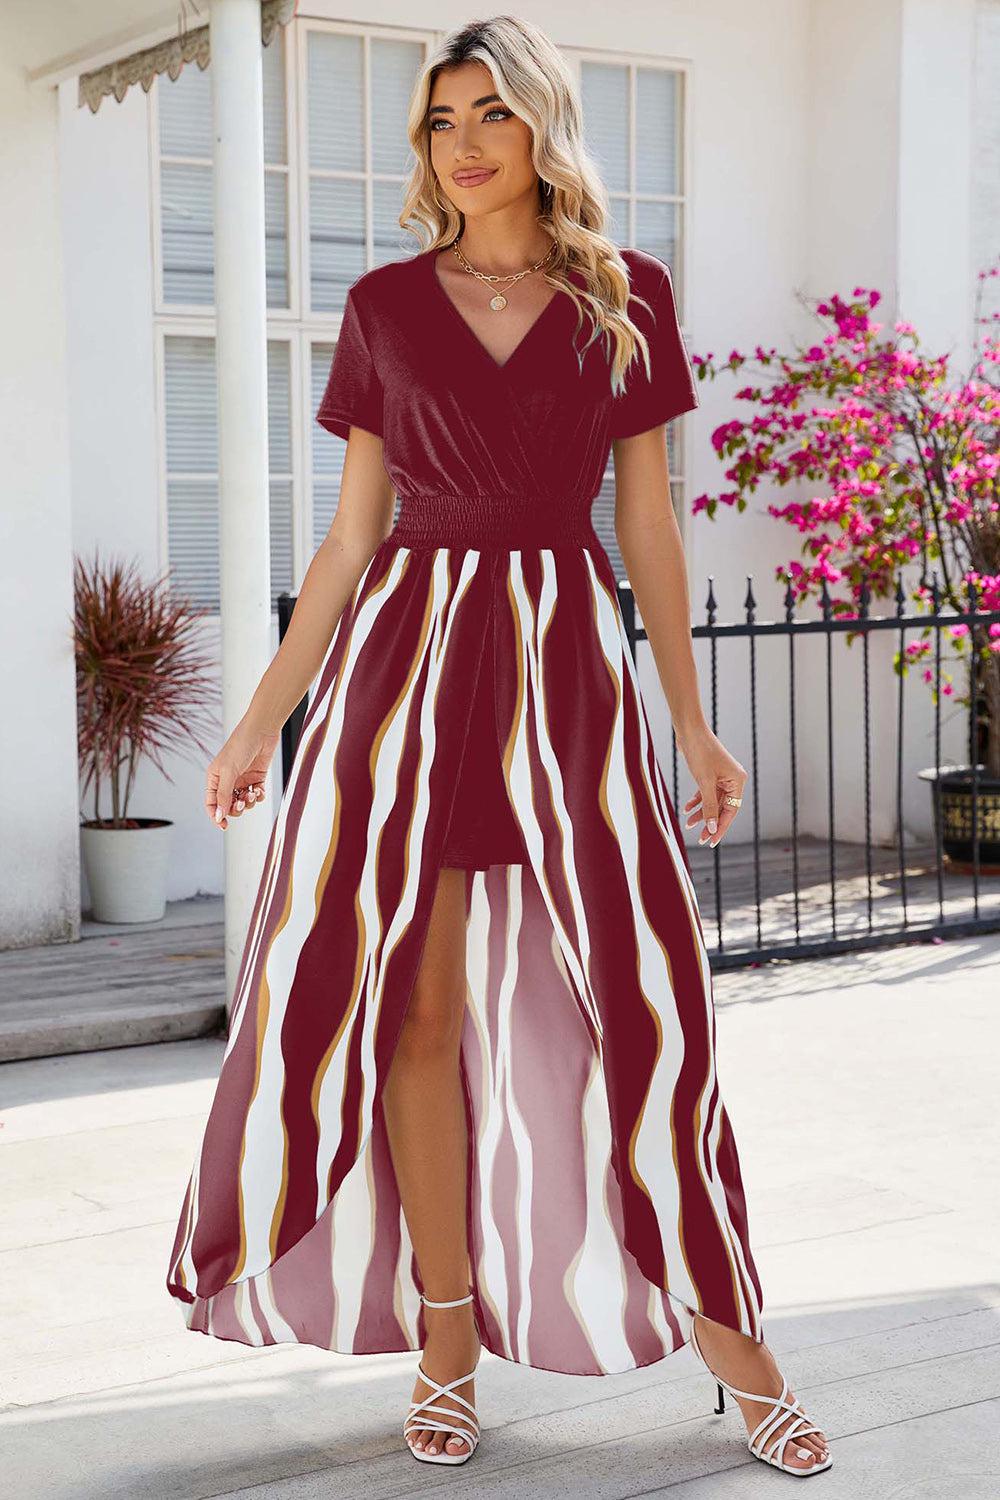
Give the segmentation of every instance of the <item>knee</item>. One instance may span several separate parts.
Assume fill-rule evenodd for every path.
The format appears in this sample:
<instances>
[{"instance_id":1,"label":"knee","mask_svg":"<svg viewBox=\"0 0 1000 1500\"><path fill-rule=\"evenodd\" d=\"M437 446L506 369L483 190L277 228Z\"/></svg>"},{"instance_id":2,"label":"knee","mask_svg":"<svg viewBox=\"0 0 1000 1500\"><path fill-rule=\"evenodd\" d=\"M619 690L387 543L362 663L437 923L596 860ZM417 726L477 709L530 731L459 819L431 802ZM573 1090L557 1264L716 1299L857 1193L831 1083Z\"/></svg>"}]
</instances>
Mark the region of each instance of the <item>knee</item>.
<instances>
[{"instance_id":1,"label":"knee","mask_svg":"<svg viewBox=\"0 0 1000 1500\"><path fill-rule=\"evenodd\" d=\"M445 1060L458 1054L464 1010L464 995L429 995L417 988L412 995L399 1037L398 1048L404 1058L425 1062Z\"/></svg>"}]
</instances>

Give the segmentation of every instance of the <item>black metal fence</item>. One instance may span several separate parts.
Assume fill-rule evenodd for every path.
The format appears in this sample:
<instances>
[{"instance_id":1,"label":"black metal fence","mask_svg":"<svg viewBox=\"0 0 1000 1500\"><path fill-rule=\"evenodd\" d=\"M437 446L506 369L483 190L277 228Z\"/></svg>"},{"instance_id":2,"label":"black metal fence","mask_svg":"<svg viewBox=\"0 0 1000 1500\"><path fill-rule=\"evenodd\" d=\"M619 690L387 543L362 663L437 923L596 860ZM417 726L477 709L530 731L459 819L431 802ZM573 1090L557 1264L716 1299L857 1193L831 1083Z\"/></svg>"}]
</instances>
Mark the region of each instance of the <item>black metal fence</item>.
<instances>
[{"instance_id":1,"label":"black metal fence","mask_svg":"<svg viewBox=\"0 0 1000 1500\"><path fill-rule=\"evenodd\" d=\"M792 589L785 590L783 620L758 621L752 579L748 577L743 621L719 623L713 581L709 579L705 622L692 627L693 639L707 642L708 714L713 730L719 733L720 679L724 666L731 685L728 696L746 710L745 751L731 747L747 764L748 782L738 822L714 849L687 843L713 970L750 965L769 959L803 957L1000 929L1000 781L985 772L986 716L983 671L974 651L968 657L967 766L941 767L943 678L942 636L960 625L983 633L1000 620L1000 610L982 610L971 595L964 610L941 607L938 583L930 581L930 609L908 614L902 580L896 579L894 613L872 616L866 590L852 619L836 614L825 585L814 618L796 618ZM929 785L931 836L924 842L906 837L904 811L909 685L927 691L914 672L888 675L883 662L872 680L871 641L892 631L898 652L929 630L930 644L918 668L933 673L932 768L922 773ZM810 698L819 696L824 720L820 734L810 734L808 772L817 776L815 746L821 744L824 813L821 832L803 831L800 791L804 670ZM884 711L889 693L894 724L893 837L876 839L873 829L873 778L884 779L884 760L873 763L873 705ZM788 798L775 810L779 833L762 837L761 716L772 727L765 747L771 781L776 773L774 743L779 741ZM837 729L846 724L857 728L857 792L837 800ZM860 681L854 701L835 660L834 643L848 634L858 639L849 649L860 653ZM634 659L645 636L628 583L619 584L619 601ZM282 738L283 781L287 781L307 702L304 698L285 725ZM782 681L771 652L761 695L760 643L776 638L785 642ZM671 732L673 802L683 825L677 740ZM283 638L295 600L287 593L278 598L279 635ZM801 664L807 638L820 638L819 682L815 659ZM860 835L837 836L847 800L852 828L860 822ZM772 726L779 709L784 716L777 737Z\"/></svg>"},{"instance_id":2,"label":"black metal fence","mask_svg":"<svg viewBox=\"0 0 1000 1500\"><path fill-rule=\"evenodd\" d=\"M710 903L713 929L712 969L736 967L767 959L811 956L1000 929L1000 779L987 777L984 766L987 722L982 666L975 651L968 653L967 765L942 768L942 636L959 626L976 627L980 640L1000 618L1000 610L981 610L973 593L966 593L964 609L942 608L939 581L929 581L929 608L908 614L902 579L895 579L893 614L872 616L866 587L854 618L836 615L825 582L815 618L796 618L793 590L785 589L783 620L758 621L752 578L748 577L742 622L719 623L712 579L708 588L705 623L692 627L692 637L708 643L709 720L718 733L720 654L728 644L743 654L736 671L747 716L748 780L741 817L750 811L750 839L688 849L694 870L706 888L699 900L707 935ZM904 793L908 684L926 693L930 687L897 670L888 682L884 668L873 685L870 643L881 632L893 632L901 660L909 640L930 638L917 670L933 673L932 768L922 774L929 784L931 836L925 844L905 837ZM759 642L770 637L786 641L784 682L777 680L770 660L763 712L773 719L776 707L787 706L787 836L765 841L761 839ZM803 639L818 636L822 639L821 698L823 705L822 747L825 815L821 836L800 834L800 657ZM884 703L891 693L895 730L893 781L895 837L890 844L873 840L872 702ZM859 779L863 838L838 840L835 750L837 724L856 723L859 731ZM834 641L849 634L859 638L853 648L861 653L859 700L849 703L835 671ZM620 583L619 599L633 655L646 633L638 623L631 589ZM677 740L672 731L672 796L681 820ZM764 859L777 848L787 859Z\"/></svg>"}]
</instances>

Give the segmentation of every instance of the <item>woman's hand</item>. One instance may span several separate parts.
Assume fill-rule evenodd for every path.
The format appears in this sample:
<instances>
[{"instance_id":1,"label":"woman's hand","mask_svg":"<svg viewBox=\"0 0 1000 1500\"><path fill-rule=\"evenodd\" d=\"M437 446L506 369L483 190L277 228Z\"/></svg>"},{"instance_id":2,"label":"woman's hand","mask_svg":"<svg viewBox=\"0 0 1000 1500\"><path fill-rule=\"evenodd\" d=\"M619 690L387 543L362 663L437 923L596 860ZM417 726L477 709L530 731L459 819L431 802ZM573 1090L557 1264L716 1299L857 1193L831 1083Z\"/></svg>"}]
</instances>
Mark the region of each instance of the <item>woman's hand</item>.
<instances>
[{"instance_id":1,"label":"woman's hand","mask_svg":"<svg viewBox=\"0 0 1000 1500\"><path fill-rule=\"evenodd\" d=\"M684 805L684 811L690 813L685 826L691 828L702 818L705 825L698 839L699 846L707 841L713 849L725 833L739 809L723 801L728 793L741 798L748 774L739 762L728 752L714 733L706 724L689 735L678 737L678 745L699 789Z\"/></svg>"},{"instance_id":2,"label":"woman's hand","mask_svg":"<svg viewBox=\"0 0 1000 1500\"><path fill-rule=\"evenodd\" d=\"M206 777L205 806L208 816L224 830L228 825L228 818L240 816L246 808L254 806L263 799L265 794L264 781L276 747L280 739L280 732L260 730L244 719L236 727L223 748L207 768Z\"/></svg>"}]
</instances>

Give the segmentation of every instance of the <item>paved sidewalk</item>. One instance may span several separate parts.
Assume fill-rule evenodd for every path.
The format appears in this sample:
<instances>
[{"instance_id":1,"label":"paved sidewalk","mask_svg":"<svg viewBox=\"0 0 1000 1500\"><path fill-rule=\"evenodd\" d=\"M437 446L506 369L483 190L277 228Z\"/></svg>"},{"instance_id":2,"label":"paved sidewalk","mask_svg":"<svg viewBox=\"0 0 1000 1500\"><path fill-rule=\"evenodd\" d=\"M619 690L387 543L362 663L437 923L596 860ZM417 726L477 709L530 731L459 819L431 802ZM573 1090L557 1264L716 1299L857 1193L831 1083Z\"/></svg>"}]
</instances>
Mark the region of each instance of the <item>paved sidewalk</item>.
<instances>
[{"instance_id":1,"label":"paved sidewalk","mask_svg":"<svg viewBox=\"0 0 1000 1500\"><path fill-rule=\"evenodd\" d=\"M0 1067L0 1321L0 1442L3 1495L11 1500L244 1496L259 1500L350 1500L452 1493L493 1497L675 1497L680 1500L775 1496L794 1481L750 1460L737 1411L713 1416L714 1387L688 1350L628 1376L580 1378L541 1373L484 1354L477 1384L484 1439L470 1465L456 1472L418 1466L400 1445L416 1354L348 1358L304 1347L252 1349L190 1333L162 1285L176 1216L223 1052L219 1040L193 1040L10 1063ZM765 1333L794 1386L831 1439L835 1467L820 1480L824 1500L994 1500L1000 1489L1000 1210L996 1070L1000 1047L1000 936L735 971L716 978L720 1078L739 1143L766 1306Z\"/></svg>"}]
</instances>

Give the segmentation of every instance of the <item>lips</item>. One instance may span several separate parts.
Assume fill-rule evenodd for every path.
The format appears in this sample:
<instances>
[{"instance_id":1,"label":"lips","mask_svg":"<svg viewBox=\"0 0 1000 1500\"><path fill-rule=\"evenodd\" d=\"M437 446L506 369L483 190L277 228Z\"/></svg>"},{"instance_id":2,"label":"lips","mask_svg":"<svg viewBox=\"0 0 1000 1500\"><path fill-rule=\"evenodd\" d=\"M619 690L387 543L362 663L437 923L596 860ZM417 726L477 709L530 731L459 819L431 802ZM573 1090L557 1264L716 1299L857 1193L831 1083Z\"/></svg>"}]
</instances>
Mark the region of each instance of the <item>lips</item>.
<instances>
[{"instance_id":1,"label":"lips","mask_svg":"<svg viewBox=\"0 0 1000 1500\"><path fill-rule=\"evenodd\" d=\"M479 170L453 174L453 181L460 186L474 186L489 180L495 173L496 169L479 169Z\"/></svg>"}]
</instances>

